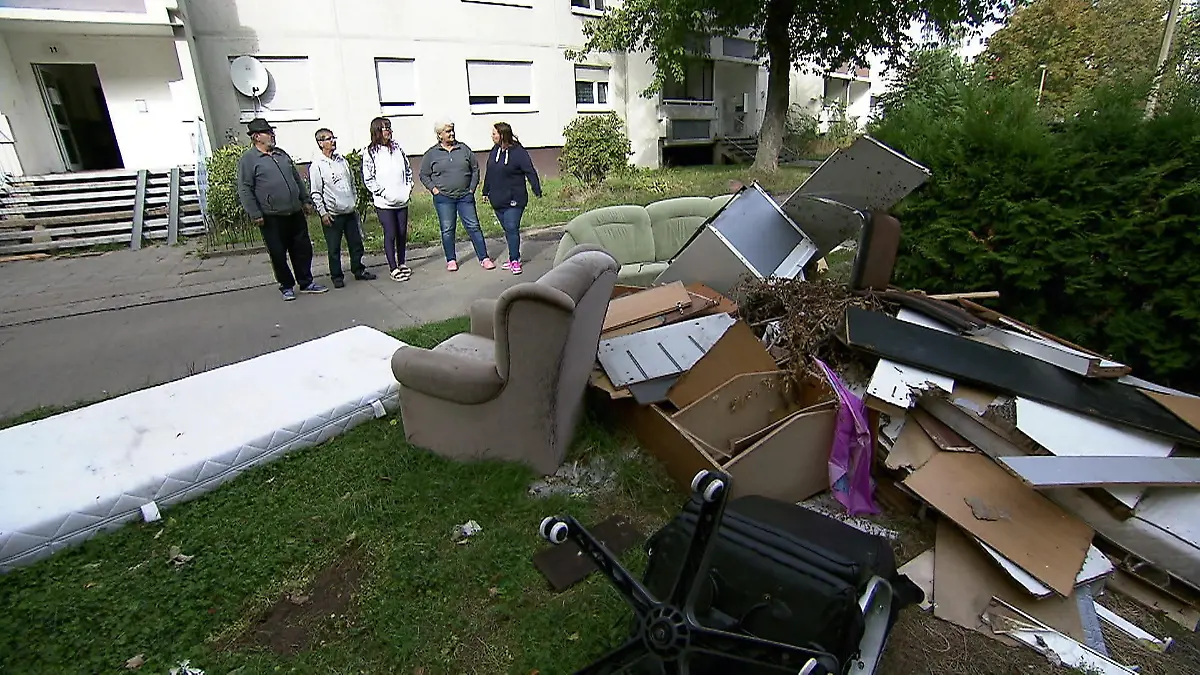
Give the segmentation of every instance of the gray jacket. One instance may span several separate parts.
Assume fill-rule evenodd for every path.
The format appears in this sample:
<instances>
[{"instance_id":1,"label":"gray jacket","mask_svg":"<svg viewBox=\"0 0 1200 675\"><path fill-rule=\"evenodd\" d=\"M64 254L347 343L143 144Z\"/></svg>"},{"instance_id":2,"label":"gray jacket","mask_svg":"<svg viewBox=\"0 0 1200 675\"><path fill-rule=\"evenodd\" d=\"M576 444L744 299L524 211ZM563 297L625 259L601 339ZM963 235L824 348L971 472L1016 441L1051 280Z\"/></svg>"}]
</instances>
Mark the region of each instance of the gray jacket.
<instances>
[{"instance_id":1,"label":"gray jacket","mask_svg":"<svg viewBox=\"0 0 1200 675\"><path fill-rule=\"evenodd\" d=\"M311 203L311 197L291 157L284 151L277 147L267 154L252 146L241 157L238 164L238 195L241 206L253 221L267 215L288 215L300 212L304 204Z\"/></svg>"},{"instance_id":2,"label":"gray jacket","mask_svg":"<svg viewBox=\"0 0 1200 675\"><path fill-rule=\"evenodd\" d=\"M439 143L429 148L423 156L420 171L420 179L424 186L432 192L434 188L448 197L463 197L474 193L478 186L480 177L480 168L472 150L465 144L460 142L448 151Z\"/></svg>"},{"instance_id":3,"label":"gray jacket","mask_svg":"<svg viewBox=\"0 0 1200 675\"><path fill-rule=\"evenodd\" d=\"M331 159L322 153L316 153L309 168L309 176L310 192L315 209L321 217L354 213L356 205L356 189L347 160L342 155L335 153Z\"/></svg>"}]
</instances>

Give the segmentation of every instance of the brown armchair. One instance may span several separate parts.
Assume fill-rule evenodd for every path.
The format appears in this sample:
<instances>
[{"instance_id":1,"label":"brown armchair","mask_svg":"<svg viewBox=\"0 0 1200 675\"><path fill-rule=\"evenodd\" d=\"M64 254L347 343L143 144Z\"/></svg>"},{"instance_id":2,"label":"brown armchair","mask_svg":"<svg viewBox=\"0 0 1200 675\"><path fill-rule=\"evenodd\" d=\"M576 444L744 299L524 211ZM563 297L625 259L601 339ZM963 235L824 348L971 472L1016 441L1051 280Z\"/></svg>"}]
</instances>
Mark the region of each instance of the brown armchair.
<instances>
[{"instance_id":1,"label":"brown armchair","mask_svg":"<svg viewBox=\"0 0 1200 675\"><path fill-rule=\"evenodd\" d=\"M558 470L580 419L587 380L594 365L602 326L619 267L615 259L597 246L576 246L566 259L536 281L511 286L495 300L478 300L470 308L470 331L450 338L430 350L409 346L398 348L392 359L392 371L400 386L401 411L408 442L447 457L466 460L488 458L522 461L546 475Z\"/></svg>"}]
</instances>

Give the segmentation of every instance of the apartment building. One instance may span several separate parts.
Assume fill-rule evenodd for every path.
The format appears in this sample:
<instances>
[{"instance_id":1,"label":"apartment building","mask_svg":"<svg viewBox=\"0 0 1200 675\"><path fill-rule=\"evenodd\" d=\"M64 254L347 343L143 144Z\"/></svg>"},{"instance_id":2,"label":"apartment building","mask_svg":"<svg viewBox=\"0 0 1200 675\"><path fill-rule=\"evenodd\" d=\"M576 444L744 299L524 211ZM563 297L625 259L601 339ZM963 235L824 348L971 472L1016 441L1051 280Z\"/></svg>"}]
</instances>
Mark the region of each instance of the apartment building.
<instances>
[{"instance_id":1,"label":"apartment building","mask_svg":"<svg viewBox=\"0 0 1200 675\"><path fill-rule=\"evenodd\" d=\"M708 56L652 99L640 96L655 74L644 54L597 54L581 65L564 59L563 50L583 43L582 23L606 10L604 0L115 0L0 0L0 172L32 174L124 168L158 168L193 164L201 139L209 149L244 136L245 122L259 115L276 125L280 145L303 161L315 151L313 134L320 126L333 128L344 150L365 146L370 118L389 116L397 139L411 156L434 144L433 124L440 119L454 119L460 139L479 151L489 147L493 122L509 121L540 166L553 169L564 126L578 115L614 111L625 120L637 165L657 166L675 156L705 157L720 139L756 136L764 114L767 74L749 36L710 39L697 47ZM864 121L879 82L872 69L844 70L822 76L797 71L792 77L792 99L817 111L836 99ZM231 81L230 63L243 54L255 57L270 72L268 89L254 97L240 94Z\"/></svg>"}]
</instances>

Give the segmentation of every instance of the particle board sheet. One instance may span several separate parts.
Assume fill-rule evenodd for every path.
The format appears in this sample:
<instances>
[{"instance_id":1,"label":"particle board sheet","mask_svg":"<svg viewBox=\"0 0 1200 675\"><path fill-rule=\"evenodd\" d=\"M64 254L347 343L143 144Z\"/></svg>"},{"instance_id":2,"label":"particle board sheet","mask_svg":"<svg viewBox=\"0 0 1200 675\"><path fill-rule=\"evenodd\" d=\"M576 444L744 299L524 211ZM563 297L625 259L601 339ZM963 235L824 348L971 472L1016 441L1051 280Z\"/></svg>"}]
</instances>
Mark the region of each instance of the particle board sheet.
<instances>
[{"instance_id":1,"label":"particle board sheet","mask_svg":"<svg viewBox=\"0 0 1200 675\"><path fill-rule=\"evenodd\" d=\"M1169 457L1175 444L1172 441L1150 433L1117 425L1028 399L1016 397L1017 428L1056 456L1083 456L1098 457L1114 455L1152 457ZM1120 488L1109 487L1105 490L1128 508L1136 507L1143 494L1142 487Z\"/></svg>"},{"instance_id":2,"label":"particle board sheet","mask_svg":"<svg viewBox=\"0 0 1200 675\"><path fill-rule=\"evenodd\" d=\"M1200 398L1189 396L1181 396L1155 391L1142 391L1145 395L1156 401L1194 429L1200 429Z\"/></svg>"},{"instance_id":3,"label":"particle board sheet","mask_svg":"<svg viewBox=\"0 0 1200 675\"><path fill-rule=\"evenodd\" d=\"M1200 487L1200 458L1108 456L1097 457L1079 456L1012 456L998 459L1004 466L1028 485L1037 489L1075 488L1121 486Z\"/></svg>"},{"instance_id":4,"label":"particle board sheet","mask_svg":"<svg viewBox=\"0 0 1200 675\"><path fill-rule=\"evenodd\" d=\"M847 148L838 150L823 162L784 202L784 209L795 199L805 196L815 196L834 200L863 211L886 211L927 181L932 174L928 169L869 136L862 136Z\"/></svg>"},{"instance_id":5,"label":"particle board sheet","mask_svg":"<svg viewBox=\"0 0 1200 675\"><path fill-rule=\"evenodd\" d=\"M598 359L615 388L625 387L635 383L682 373L691 368L721 337L736 321L726 313L710 316L601 341L598 350Z\"/></svg>"},{"instance_id":6,"label":"particle board sheet","mask_svg":"<svg viewBox=\"0 0 1200 675\"><path fill-rule=\"evenodd\" d=\"M1053 591L1038 581L1014 563L986 544L976 540L981 549L997 563L1014 581L1031 595L1039 598L1051 596ZM1090 547L1084 563L1076 578L1076 586L1089 583L1114 572L1115 567L1103 552L1093 545Z\"/></svg>"},{"instance_id":7,"label":"particle board sheet","mask_svg":"<svg viewBox=\"0 0 1200 675\"><path fill-rule=\"evenodd\" d=\"M711 349L673 384L667 396L677 408L682 409L703 397L736 375L776 370L776 362L746 323L739 321L728 329Z\"/></svg>"},{"instance_id":8,"label":"particle board sheet","mask_svg":"<svg viewBox=\"0 0 1200 675\"><path fill-rule=\"evenodd\" d=\"M670 312L681 312L691 305L692 299L681 281L648 289L641 292L623 295L609 302L602 330L607 331L619 328Z\"/></svg>"},{"instance_id":9,"label":"particle board sheet","mask_svg":"<svg viewBox=\"0 0 1200 675\"><path fill-rule=\"evenodd\" d=\"M731 442L765 428L800 409L796 394L790 384L788 372L780 371L738 374L673 415L673 419L695 436L728 454Z\"/></svg>"},{"instance_id":10,"label":"particle board sheet","mask_svg":"<svg viewBox=\"0 0 1200 675\"><path fill-rule=\"evenodd\" d=\"M934 387L950 393L957 383L952 378L909 365L881 358L877 364L867 389L867 403L880 402L884 412L897 417L916 403L914 391ZM908 308L901 308L895 317L899 320L942 332L952 333L951 329L938 321Z\"/></svg>"},{"instance_id":11,"label":"particle board sheet","mask_svg":"<svg viewBox=\"0 0 1200 675\"><path fill-rule=\"evenodd\" d=\"M851 346L899 362L987 388L1039 401L1098 418L1161 434L1167 437L1200 445L1200 432L1190 426L1137 390L1113 381L1085 378L1034 358L895 319L883 313L852 307L847 309L844 341Z\"/></svg>"},{"instance_id":12,"label":"particle board sheet","mask_svg":"<svg viewBox=\"0 0 1200 675\"><path fill-rule=\"evenodd\" d=\"M902 482L924 501L965 530L991 547L1061 595L1069 595L1088 552L1093 534L1090 527L1023 484L982 454L939 452Z\"/></svg>"},{"instance_id":13,"label":"particle board sheet","mask_svg":"<svg viewBox=\"0 0 1200 675\"><path fill-rule=\"evenodd\" d=\"M885 459L885 466L889 469L915 471L924 466L932 457L940 452L939 448L922 426L910 421L904 424L898 437Z\"/></svg>"},{"instance_id":14,"label":"particle board sheet","mask_svg":"<svg viewBox=\"0 0 1200 675\"><path fill-rule=\"evenodd\" d=\"M994 595L1023 610L1071 637L1083 641L1085 637L1078 607L1073 597L1052 596L1042 599L1033 598L1020 587L975 544L968 535L943 517L938 522L935 547L933 595L935 616L939 618L1010 644L1007 639L994 635L980 618Z\"/></svg>"},{"instance_id":15,"label":"particle board sheet","mask_svg":"<svg viewBox=\"0 0 1200 675\"><path fill-rule=\"evenodd\" d=\"M141 517L141 508L151 503L163 508L201 496L252 467L272 461L291 451L317 444L399 407L399 387L389 367L393 353L405 343L362 325L284 349L43 419L0 431L0 573L26 565Z\"/></svg>"}]
</instances>

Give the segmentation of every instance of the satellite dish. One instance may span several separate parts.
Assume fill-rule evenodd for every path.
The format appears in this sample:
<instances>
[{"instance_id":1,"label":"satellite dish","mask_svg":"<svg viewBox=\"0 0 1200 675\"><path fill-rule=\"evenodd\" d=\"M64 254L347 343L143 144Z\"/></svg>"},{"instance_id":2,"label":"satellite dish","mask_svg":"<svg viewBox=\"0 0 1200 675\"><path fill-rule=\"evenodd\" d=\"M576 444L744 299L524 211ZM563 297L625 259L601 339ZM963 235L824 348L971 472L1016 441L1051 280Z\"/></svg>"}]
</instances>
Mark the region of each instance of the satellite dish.
<instances>
[{"instance_id":1,"label":"satellite dish","mask_svg":"<svg viewBox=\"0 0 1200 675\"><path fill-rule=\"evenodd\" d=\"M232 83L239 92L248 97L258 98L266 92L269 82L269 73L263 64L254 57L243 55L233 60L230 67Z\"/></svg>"}]
</instances>

